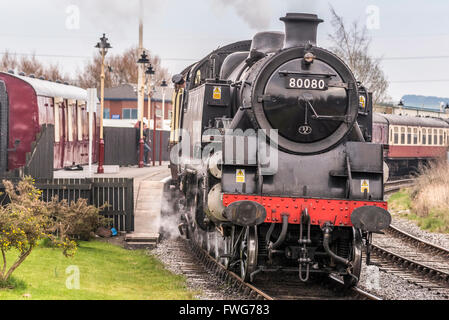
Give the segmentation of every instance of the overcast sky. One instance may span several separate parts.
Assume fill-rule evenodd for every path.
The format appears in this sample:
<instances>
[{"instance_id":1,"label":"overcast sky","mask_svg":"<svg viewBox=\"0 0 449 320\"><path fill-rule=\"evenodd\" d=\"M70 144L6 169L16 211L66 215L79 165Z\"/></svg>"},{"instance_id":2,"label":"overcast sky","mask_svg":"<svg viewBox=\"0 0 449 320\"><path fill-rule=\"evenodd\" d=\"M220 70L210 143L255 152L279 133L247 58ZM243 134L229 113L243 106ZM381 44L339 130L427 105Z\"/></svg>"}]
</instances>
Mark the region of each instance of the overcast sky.
<instances>
[{"instance_id":1,"label":"overcast sky","mask_svg":"<svg viewBox=\"0 0 449 320\"><path fill-rule=\"evenodd\" d=\"M382 57L384 70L390 82L389 95L397 101L404 94L416 94L449 97L449 1L445 0L334 0L330 1L306 0L145 0L144 19L144 45L162 58L163 64L172 73L178 73L185 67L214 49L232 42L251 38L256 32L266 30L283 30L283 23L278 19L287 12L300 12L317 13L325 22L319 26L318 45L324 47L329 46L328 34L332 29L330 23L329 2L348 23L357 20L368 27L372 39L371 52L375 57ZM16 0L12 1L0 1L0 52L7 50L21 54L36 53L41 60L54 63L58 62L63 70L73 75L95 51L94 47L102 33L106 32L113 47L112 52L119 53L138 42L138 0Z\"/></svg>"}]
</instances>

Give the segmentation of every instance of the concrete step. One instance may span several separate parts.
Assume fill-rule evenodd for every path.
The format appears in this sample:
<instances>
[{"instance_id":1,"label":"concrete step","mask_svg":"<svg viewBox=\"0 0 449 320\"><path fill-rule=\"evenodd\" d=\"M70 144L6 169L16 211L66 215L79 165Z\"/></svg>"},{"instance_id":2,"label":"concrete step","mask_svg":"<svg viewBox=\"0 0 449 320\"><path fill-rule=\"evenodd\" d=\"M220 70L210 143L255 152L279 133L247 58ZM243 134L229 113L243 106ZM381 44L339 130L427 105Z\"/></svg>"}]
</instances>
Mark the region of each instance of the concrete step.
<instances>
[{"instance_id":1,"label":"concrete step","mask_svg":"<svg viewBox=\"0 0 449 320\"><path fill-rule=\"evenodd\" d=\"M153 249L157 247L157 242L125 242L125 246L124 244L125 249L130 250L152 249Z\"/></svg>"},{"instance_id":2,"label":"concrete step","mask_svg":"<svg viewBox=\"0 0 449 320\"><path fill-rule=\"evenodd\" d=\"M144 243L145 242L157 243L159 242L160 234L158 233L150 233L146 234L140 233L130 233L125 236L125 241L128 242Z\"/></svg>"}]
</instances>

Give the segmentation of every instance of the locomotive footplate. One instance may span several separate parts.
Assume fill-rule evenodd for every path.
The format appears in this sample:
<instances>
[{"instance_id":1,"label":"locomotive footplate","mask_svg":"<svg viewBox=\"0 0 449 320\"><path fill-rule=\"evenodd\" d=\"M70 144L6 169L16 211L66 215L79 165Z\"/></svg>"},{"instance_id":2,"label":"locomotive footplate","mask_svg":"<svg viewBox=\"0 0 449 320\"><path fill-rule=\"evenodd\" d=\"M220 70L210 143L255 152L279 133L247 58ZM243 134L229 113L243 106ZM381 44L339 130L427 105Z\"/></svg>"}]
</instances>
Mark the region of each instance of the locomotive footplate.
<instances>
[{"instance_id":1,"label":"locomotive footplate","mask_svg":"<svg viewBox=\"0 0 449 320\"><path fill-rule=\"evenodd\" d=\"M233 203L239 201L253 201L262 205L266 209L267 215L264 223L277 223L282 224L282 215L288 215L288 224L301 225L301 216L306 208L311 225L322 226L327 222L332 222L334 226L345 227L354 227L353 222L351 220L351 216L356 209L364 207L373 207L380 208L379 212L384 213L388 208L387 202L381 201L367 201L349 200L304 198L284 197L267 196L223 194L223 203L226 208ZM378 210L369 210L375 212Z\"/></svg>"}]
</instances>

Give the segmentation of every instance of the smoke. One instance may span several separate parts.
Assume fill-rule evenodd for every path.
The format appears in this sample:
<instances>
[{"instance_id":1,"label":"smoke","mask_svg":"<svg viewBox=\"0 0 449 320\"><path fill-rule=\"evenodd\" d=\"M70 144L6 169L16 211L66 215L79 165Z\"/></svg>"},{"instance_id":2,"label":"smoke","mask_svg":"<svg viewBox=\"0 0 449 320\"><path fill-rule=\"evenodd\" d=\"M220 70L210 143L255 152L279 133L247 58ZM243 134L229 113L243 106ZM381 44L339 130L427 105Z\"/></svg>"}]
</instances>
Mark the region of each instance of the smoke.
<instances>
[{"instance_id":1,"label":"smoke","mask_svg":"<svg viewBox=\"0 0 449 320\"><path fill-rule=\"evenodd\" d=\"M71 5L79 8L81 19L95 25L101 25L102 28L112 29L118 25L123 25L122 29L126 29L128 23L137 22L140 17L144 19L152 15L157 15L162 2L155 0L146 0L142 1L143 5L143 10L140 6L141 4L141 0L129 0L125 1L121 0L96 0L92 1L82 0L64 0L67 6Z\"/></svg>"},{"instance_id":2,"label":"smoke","mask_svg":"<svg viewBox=\"0 0 449 320\"><path fill-rule=\"evenodd\" d=\"M293 12L310 13L314 14L318 13L319 10L321 6L321 0L316 0L312 1L308 0L289 0L287 1L287 5L286 7L288 12Z\"/></svg>"},{"instance_id":3,"label":"smoke","mask_svg":"<svg viewBox=\"0 0 449 320\"><path fill-rule=\"evenodd\" d=\"M231 7L235 10L236 14L244 20L248 25L250 27L257 30L264 29L268 28L270 26L271 14L271 5L269 0L213 0L213 5L223 8L227 7Z\"/></svg>"}]
</instances>

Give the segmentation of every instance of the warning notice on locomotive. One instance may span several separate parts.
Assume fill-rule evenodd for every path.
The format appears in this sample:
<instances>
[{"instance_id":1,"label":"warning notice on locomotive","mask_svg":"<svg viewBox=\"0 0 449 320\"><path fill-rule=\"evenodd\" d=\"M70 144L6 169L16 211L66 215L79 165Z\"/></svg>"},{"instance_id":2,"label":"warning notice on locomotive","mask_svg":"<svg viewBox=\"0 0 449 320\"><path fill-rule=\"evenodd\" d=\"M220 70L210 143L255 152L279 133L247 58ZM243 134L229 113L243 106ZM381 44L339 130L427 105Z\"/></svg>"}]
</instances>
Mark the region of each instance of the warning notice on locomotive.
<instances>
[{"instance_id":1,"label":"warning notice on locomotive","mask_svg":"<svg viewBox=\"0 0 449 320\"><path fill-rule=\"evenodd\" d=\"M370 181L368 180L361 180L361 193L364 193L366 191L368 194L370 191Z\"/></svg>"},{"instance_id":2,"label":"warning notice on locomotive","mask_svg":"<svg viewBox=\"0 0 449 320\"><path fill-rule=\"evenodd\" d=\"M222 95L222 91L221 87L214 87L213 94L213 99L216 100L221 100Z\"/></svg>"},{"instance_id":3,"label":"warning notice on locomotive","mask_svg":"<svg viewBox=\"0 0 449 320\"><path fill-rule=\"evenodd\" d=\"M244 183L246 182L246 178L245 171L244 169L237 169L236 172L236 183Z\"/></svg>"}]
</instances>

